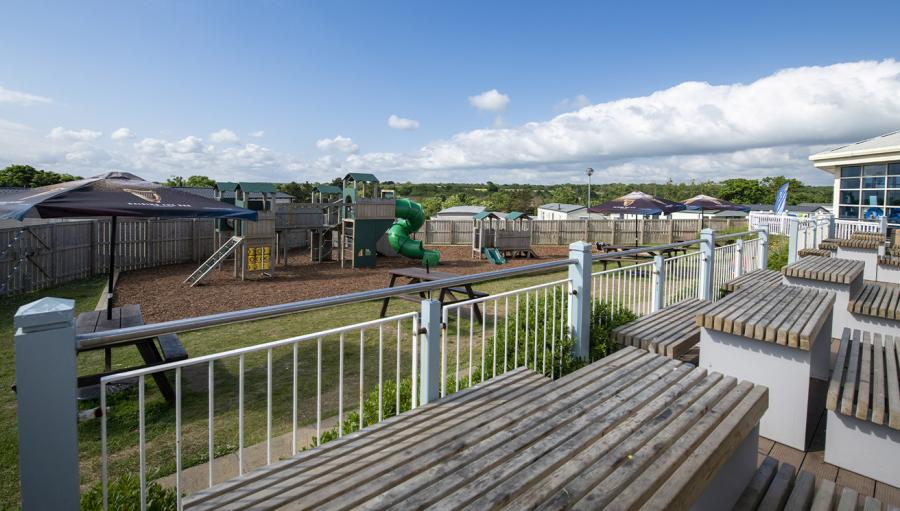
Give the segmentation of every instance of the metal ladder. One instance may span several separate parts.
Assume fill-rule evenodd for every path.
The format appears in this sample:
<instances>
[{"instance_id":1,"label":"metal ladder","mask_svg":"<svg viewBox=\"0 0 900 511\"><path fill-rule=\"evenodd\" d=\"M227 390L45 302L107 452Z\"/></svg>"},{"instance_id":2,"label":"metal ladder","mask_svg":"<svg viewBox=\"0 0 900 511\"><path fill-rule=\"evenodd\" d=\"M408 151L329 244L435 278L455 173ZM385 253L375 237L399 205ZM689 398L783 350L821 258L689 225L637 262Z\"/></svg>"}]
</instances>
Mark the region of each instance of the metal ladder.
<instances>
[{"instance_id":1,"label":"metal ladder","mask_svg":"<svg viewBox=\"0 0 900 511\"><path fill-rule=\"evenodd\" d=\"M237 248L243 242L243 237L239 236L233 236L218 249L196 270L182 283L190 283L191 288L198 283L211 271L217 266Z\"/></svg>"}]
</instances>

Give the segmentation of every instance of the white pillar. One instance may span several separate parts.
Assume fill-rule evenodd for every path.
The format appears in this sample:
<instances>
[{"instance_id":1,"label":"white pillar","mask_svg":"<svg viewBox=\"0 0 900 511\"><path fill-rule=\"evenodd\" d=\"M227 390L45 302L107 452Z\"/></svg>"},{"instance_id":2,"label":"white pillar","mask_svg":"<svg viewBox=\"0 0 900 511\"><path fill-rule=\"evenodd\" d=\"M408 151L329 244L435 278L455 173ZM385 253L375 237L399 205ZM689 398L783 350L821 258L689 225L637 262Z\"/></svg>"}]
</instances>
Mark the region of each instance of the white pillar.
<instances>
[{"instance_id":1,"label":"white pillar","mask_svg":"<svg viewBox=\"0 0 900 511\"><path fill-rule=\"evenodd\" d=\"M758 229L759 243L758 248L759 252L758 257L759 265L759 269L768 269L768 254L769 232L767 225L763 225Z\"/></svg>"},{"instance_id":2,"label":"white pillar","mask_svg":"<svg viewBox=\"0 0 900 511\"><path fill-rule=\"evenodd\" d=\"M700 239L703 241L700 244L700 255L701 253L698 297L702 300L711 300L713 295L714 258L715 244L715 237L714 233L711 229L707 228L701 231Z\"/></svg>"},{"instance_id":3,"label":"white pillar","mask_svg":"<svg viewBox=\"0 0 900 511\"><path fill-rule=\"evenodd\" d=\"M568 301L569 333L575 340L574 355L584 360L589 359L590 351L591 277L592 268L591 245L583 242L576 242L569 245L569 258L577 261L569 266L568 276L572 287L572 293Z\"/></svg>"},{"instance_id":4,"label":"white pillar","mask_svg":"<svg viewBox=\"0 0 900 511\"><path fill-rule=\"evenodd\" d=\"M53 298L44 298L19 308L14 317L16 380L21 500L22 510L78 510L80 503L80 489L77 427L77 375L74 300Z\"/></svg>"},{"instance_id":5,"label":"white pillar","mask_svg":"<svg viewBox=\"0 0 900 511\"><path fill-rule=\"evenodd\" d=\"M656 255L654 258L654 263L652 273L652 293L651 312L656 312L664 308L665 282L665 271L664 258L660 255Z\"/></svg>"},{"instance_id":6,"label":"white pillar","mask_svg":"<svg viewBox=\"0 0 900 511\"><path fill-rule=\"evenodd\" d=\"M734 273L735 277L740 277L743 273L744 246L744 240L739 238L736 242L735 258L734 263Z\"/></svg>"},{"instance_id":7,"label":"white pillar","mask_svg":"<svg viewBox=\"0 0 900 511\"><path fill-rule=\"evenodd\" d=\"M797 217L789 217L789 229L788 264L793 264L797 259L799 238L799 223Z\"/></svg>"},{"instance_id":8,"label":"white pillar","mask_svg":"<svg viewBox=\"0 0 900 511\"><path fill-rule=\"evenodd\" d=\"M419 338L420 373L419 402L420 407L439 398L441 372L440 368L441 322L441 304L439 300L427 299L421 301L420 321L421 328Z\"/></svg>"}]
</instances>

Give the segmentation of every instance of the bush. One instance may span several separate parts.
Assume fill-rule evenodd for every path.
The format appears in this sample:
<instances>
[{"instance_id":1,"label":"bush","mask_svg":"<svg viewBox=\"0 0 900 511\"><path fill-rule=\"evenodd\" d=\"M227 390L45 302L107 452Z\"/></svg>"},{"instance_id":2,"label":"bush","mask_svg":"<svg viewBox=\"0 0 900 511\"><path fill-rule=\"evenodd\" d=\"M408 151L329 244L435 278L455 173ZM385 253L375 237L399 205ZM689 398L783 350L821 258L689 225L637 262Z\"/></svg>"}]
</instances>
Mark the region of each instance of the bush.
<instances>
[{"instance_id":1,"label":"bush","mask_svg":"<svg viewBox=\"0 0 900 511\"><path fill-rule=\"evenodd\" d=\"M141 509L140 500L140 482L138 476L134 474L128 474L122 477L110 481L108 485L108 508L120 511L136 511ZM166 489L154 482L147 482L147 511L174 511L177 507L177 492L173 489ZM103 510L102 487L99 482L81 496L81 509L88 511Z\"/></svg>"},{"instance_id":2,"label":"bush","mask_svg":"<svg viewBox=\"0 0 900 511\"><path fill-rule=\"evenodd\" d=\"M597 360L608 355L617 349L611 339L611 331L618 327L636 320L637 316L628 309L621 306L614 306L607 302L593 302L591 317L591 331L590 360Z\"/></svg>"},{"instance_id":3,"label":"bush","mask_svg":"<svg viewBox=\"0 0 900 511\"><path fill-rule=\"evenodd\" d=\"M789 241L787 236L779 235L769 235L768 269L773 270L780 271L782 267L787 266L788 252L788 247Z\"/></svg>"}]
</instances>

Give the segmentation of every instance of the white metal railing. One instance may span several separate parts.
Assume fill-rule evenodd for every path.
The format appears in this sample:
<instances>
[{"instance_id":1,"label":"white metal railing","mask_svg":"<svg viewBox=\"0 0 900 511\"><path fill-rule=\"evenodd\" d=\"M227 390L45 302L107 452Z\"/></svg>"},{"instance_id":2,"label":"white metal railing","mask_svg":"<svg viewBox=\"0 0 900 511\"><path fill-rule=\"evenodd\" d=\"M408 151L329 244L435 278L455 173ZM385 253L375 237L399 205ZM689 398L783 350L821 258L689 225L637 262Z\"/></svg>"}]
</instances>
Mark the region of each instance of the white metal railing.
<instances>
[{"instance_id":1,"label":"white metal railing","mask_svg":"<svg viewBox=\"0 0 900 511\"><path fill-rule=\"evenodd\" d=\"M759 248L760 240L759 238L743 241L742 266L741 273L747 273L754 270L763 269L759 258L760 254Z\"/></svg>"},{"instance_id":2,"label":"white metal railing","mask_svg":"<svg viewBox=\"0 0 900 511\"><path fill-rule=\"evenodd\" d=\"M279 348L291 348L291 394L292 398L291 433L291 453L298 453L298 347L306 343L316 342L316 400L315 421L316 441L322 438L323 402L323 376L322 371L323 343L338 341L337 436L343 436L345 412L351 410L345 404L345 363L348 334L359 333L358 414L358 428L366 426L364 405L367 394L365 375L367 333L377 332L378 348L378 420L382 419L384 380L385 330L392 327L396 338L395 396L397 413L401 409L400 396L403 343L409 344L412 391L412 409L417 406L418 363L417 346L419 312L413 312L284 339L102 377L100 384L100 410L107 410L107 390L111 384L137 381L138 393L138 454L141 509L146 507L146 421L145 378L150 375L174 371L175 387L175 423L174 427L176 491L178 495L178 509L181 509L183 440L182 436L183 372L185 368L207 366L208 415L207 419L208 485L214 485L215 443L215 365L237 359L238 476L245 470L244 453L245 386L246 360L253 355L265 353L266 394L266 464L272 463L273 417L273 351ZM101 473L104 510L108 505L108 411L101 415Z\"/></svg>"},{"instance_id":3,"label":"white metal railing","mask_svg":"<svg viewBox=\"0 0 900 511\"><path fill-rule=\"evenodd\" d=\"M665 259L664 266L665 281L663 287L663 306L673 305L685 300L697 298L699 290L698 283L700 274L701 260L701 253L697 251Z\"/></svg>"},{"instance_id":4,"label":"white metal railing","mask_svg":"<svg viewBox=\"0 0 900 511\"><path fill-rule=\"evenodd\" d=\"M629 310L637 316L642 316L650 313L652 309L653 282L652 277L653 261L592 273L592 296L594 301L609 304L614 309L623 308Z\"/></svg>"},{"instance_id":5,"label":"white metal railing","mask_svg":"<svg viewBox=\"0 0 900 511\"><path fill-rule=\"evenodd\" d=\"M830 226L830 219L826 218L813 218L798 222L796 246L797 250L812 249L818 248L819 243L828 238Z\"/></svg>"},{"instance_id":6,"label":"white metal railing","mask_svg":"<svg viewBox=\"0 0 900 511\"><path fill-rule=\"evenodd\" d=\"M879 222L873 221L839 220L835 220L835 230L834 237L838 239L850 239L851 234L856 232L871 233L875 233L880 232L881 226Z\"/></svg>"},{"instance_id":7,"label":"white metal railing","mask_svg":"<svg viewBox=\"0 0 900 511\"><path fill-rule=\"evenodd\" d=\"M738 276L738 270L736 266L738 243L732 243L715 248L714 255L715 259L713 277L713 297L715 298L718 294L717 290L726 282L733 279Z\"/></svg>"},{"instance_id":8,"label":"white metal railing","mask_svg":"<svg viewBox=\"0 0 900 511\"><path fill-rule=\"evenodd\" d=\"M448 375L452 379L453 391L459 391L463 378L470 386L476 378L480 382L521 366L525 366L552 377L559 373L554 362L559 356L557 345L566 335L568 318L567 299L571 292L571 281L564 279L443 306L440 355L441 397L447 395ZM548 368L548 354L551 363ZM452 351L453 359L449 360Z\"/></svg>"}]
</instances>

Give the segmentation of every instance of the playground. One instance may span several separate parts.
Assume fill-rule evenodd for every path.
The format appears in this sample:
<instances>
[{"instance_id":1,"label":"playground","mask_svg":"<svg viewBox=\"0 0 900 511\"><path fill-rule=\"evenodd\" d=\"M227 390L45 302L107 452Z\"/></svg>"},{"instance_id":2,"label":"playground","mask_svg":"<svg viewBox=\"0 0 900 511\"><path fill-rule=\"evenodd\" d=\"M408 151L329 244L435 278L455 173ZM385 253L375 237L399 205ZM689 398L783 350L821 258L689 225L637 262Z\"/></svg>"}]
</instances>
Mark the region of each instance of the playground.
<instances>
[{"instance_id":1,"label":"playground","mask_svg":"<svg viewBox=\"0 0 900 511\"><path fill-rule=\"evenodd\" d=\"M296 250L289 253L287 266L277 266L277 278L256 280L236 280L228 269L214 270L207 275L204 285L192 287L182 284L183 279L197 266L191 263L126 272L121 275L116 287L116 304L140 303L145 322L155 322L266 305L316 298L387 287L390 269L417 266L417 261L404 257L379 257L376 268L342 269L339 261L311 262L308 250ZM439 271L460 274L469 274L492 270L498 267L487 259L473 258L469 246L435 246L426 247L441 252ZM509 258L504 267L519 266L564 257L568 252L567 247L534 247L538 259Z\"/></svg>"}]
</instances>

